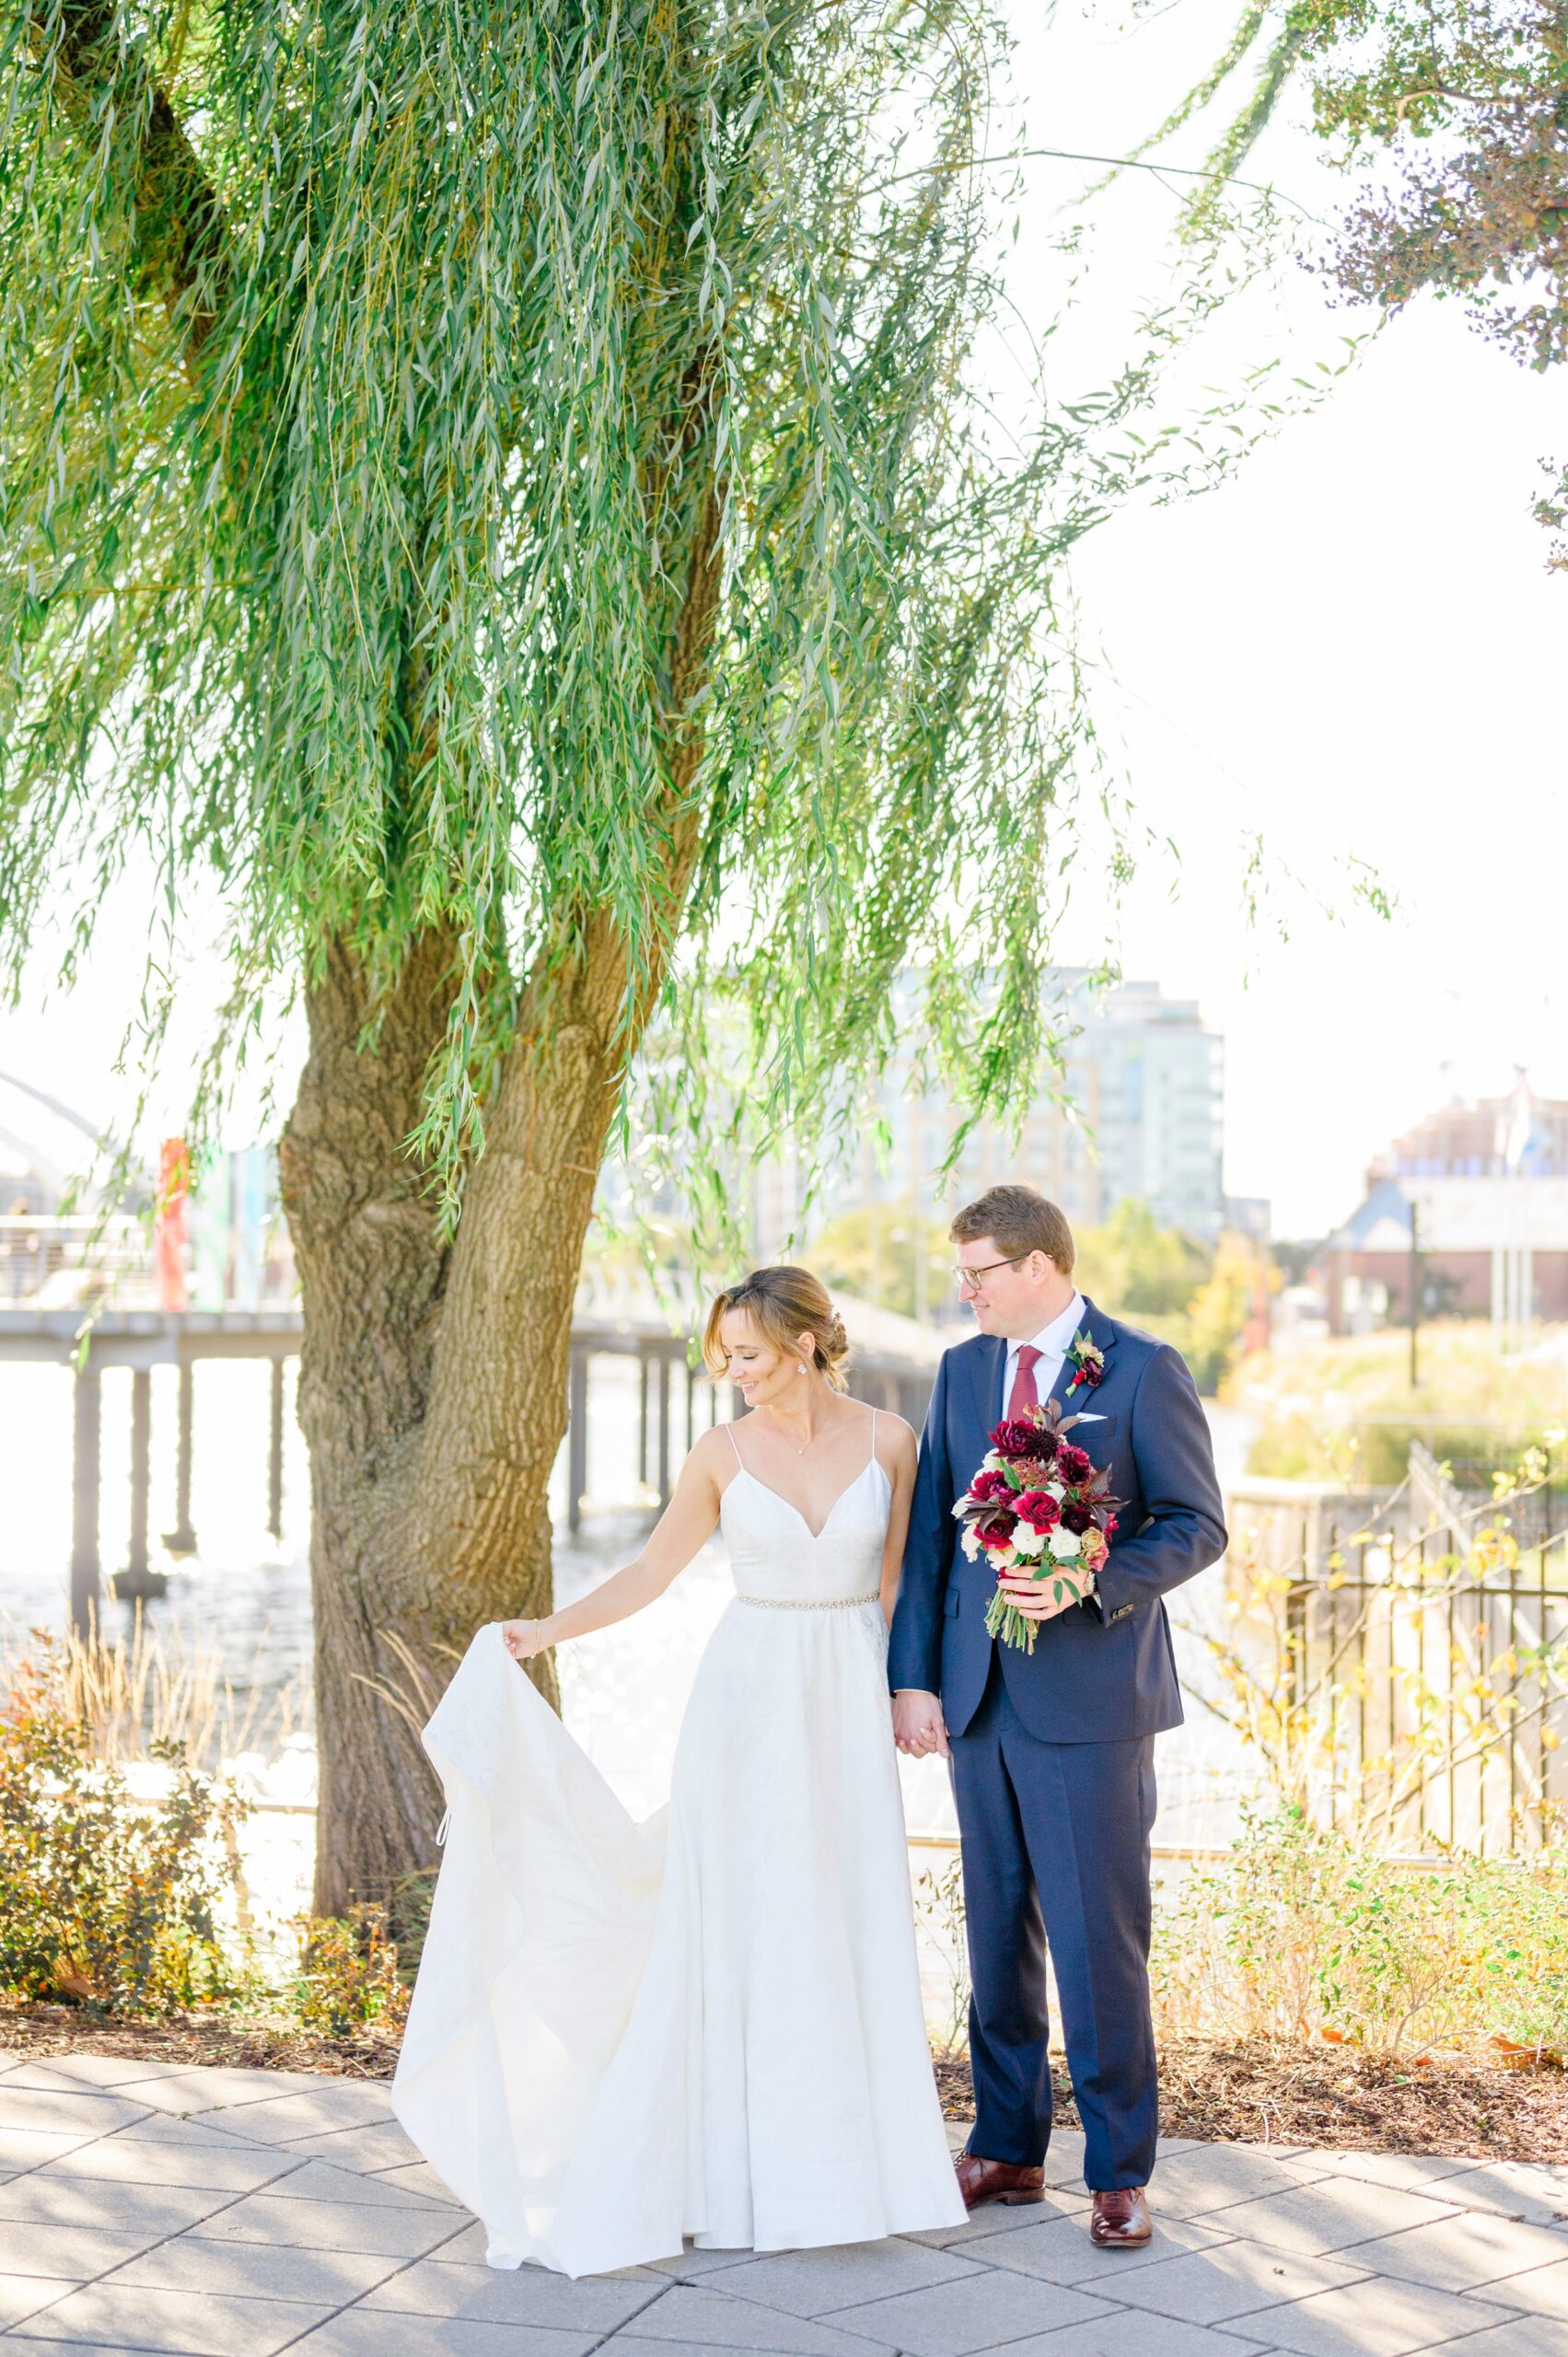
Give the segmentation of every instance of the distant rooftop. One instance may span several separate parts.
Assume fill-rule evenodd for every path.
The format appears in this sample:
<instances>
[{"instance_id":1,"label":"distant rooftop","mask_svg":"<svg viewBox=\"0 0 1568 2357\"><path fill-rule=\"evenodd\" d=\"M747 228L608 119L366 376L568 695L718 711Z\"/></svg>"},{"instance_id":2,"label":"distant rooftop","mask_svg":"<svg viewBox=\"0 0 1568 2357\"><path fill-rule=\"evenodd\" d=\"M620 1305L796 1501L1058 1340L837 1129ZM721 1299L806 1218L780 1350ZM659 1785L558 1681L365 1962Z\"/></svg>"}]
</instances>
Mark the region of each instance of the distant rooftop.
<instances>
[{"instance_id":1,"label":"distant rooftop","mask_svg":"<svg viewBox=\"0 0 1568 2357\"><path fill-rule=\"evenodd\" d=\"M1384 1178L1374 1182L1364 1203L1329 1240L1329 1248L1365 1253L1396 1253L1409 1250L1411 1204L1415 1205L1421 1249L1433 1252L1480 1253L1500 1245L1526 1246L1538 1252L1568 1252L1568 1176L1435 1176Z\"/></svg>"}]
</instances>

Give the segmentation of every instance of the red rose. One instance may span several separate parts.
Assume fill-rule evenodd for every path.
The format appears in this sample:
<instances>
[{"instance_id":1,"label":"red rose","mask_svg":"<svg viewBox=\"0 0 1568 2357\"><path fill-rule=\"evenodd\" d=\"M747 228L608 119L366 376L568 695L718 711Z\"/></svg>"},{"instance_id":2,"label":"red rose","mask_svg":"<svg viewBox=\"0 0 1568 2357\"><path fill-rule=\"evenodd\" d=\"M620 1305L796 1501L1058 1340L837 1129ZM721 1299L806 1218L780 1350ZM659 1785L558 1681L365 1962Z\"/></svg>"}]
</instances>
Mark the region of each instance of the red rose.
<instances>
[{"instance_id":1,"label":"red rose","mask_svg":"<svg viewBox=\"0 0 1568 2357\"><path fill-rule=\"evenodd\" d=\"M1091 1459L1084 1449L1073 1444L1063 1443L1057 1452L1055 1468L1058 1478L1067 1484L1075 1484L1086 1479L1093 1469Z\"/></svg>"},{"instance_id":2,"label":"red rose","mask_svg":"<svg viewBox=\"0 0 1568 2357\"><path fill-rule=\"evenodd\" d=\"M1057 1500L1047 1491L1031 1491L1021 1493L1016 1500L1014 1510L1019 1520L1028 1523L1032 1529L1040 1534L1048 1534L1063 1518L1062 1509Z\"/></svg>"},{"instance_id":3,"label":"red rose","mask_svg":"<svg viewBox=\"0 0 1568 2357\"><path fill-rule=\"evenodd\" d=\"M977 1526L978 1536L982 1545L1005 1546L1010 1543L1016 1525L1016 1519L1010 1515L1005 1517L992 1516Z\"/></svg>"}]
</instances>

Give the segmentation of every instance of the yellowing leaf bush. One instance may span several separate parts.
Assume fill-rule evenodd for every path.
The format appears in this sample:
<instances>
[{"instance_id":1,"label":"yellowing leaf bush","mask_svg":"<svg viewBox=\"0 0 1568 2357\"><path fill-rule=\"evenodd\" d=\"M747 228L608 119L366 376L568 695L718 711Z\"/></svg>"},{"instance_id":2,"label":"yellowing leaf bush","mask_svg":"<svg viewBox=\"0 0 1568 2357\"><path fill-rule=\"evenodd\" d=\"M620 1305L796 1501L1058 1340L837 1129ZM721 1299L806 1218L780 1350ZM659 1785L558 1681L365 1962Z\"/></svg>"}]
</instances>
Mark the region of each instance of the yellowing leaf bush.
<instances>
[{"instance_id":1,"label":"yellowing leaf bush","mask_svg":"<svg viewBox=\"0 0 1568 2357\"><path fill-rule=\"evenodd\" d=\"M95 1757L91 1729L70 1707L64 1663L53 1641L41 1634L29 1657L11 1666L0 1710L0 1995L17 1999L65 1996L120 2014L157 2015L229 1998L242 1984L221 1945L218 1916L231 1879L226 1840L240 1812L237 1800L188 1763L178 1741L158 1739L149 1753L168 1773L165 1791L152 1801L133 1794L123 1767Z\"/></svg>"},{"instance_id":2,"label":"yellowing leaf bush","mask_svg":"<svg viewBox=\"0 0 1568 2357\"><path fill-rule=\"evenodd\" d=\"M1513 1858L1454 1854L1415 1864L1389 1860L1351 1832L1316 1828L1297 1807L1249 1817L1226 1859L1214 1871L1189 1877L1172 1907L1156 1914L1152 1968L1157 2016L1166 2033L1307 2038L1333 2033L1370 2052L1390 2055L1428 2046L1481 2047L1496 2038L1568 2054L1568 1845L1561 1841Z\"/></svg>"},{"instance_id":3,"label":"yellowing leaf bush","mask_svg":"<svg viewBox=\"0 0 1568 2357\"><path fill-rule=\"evenodd\" d=\"M398 1946L389 1936L385 1909L364 1904L343 1918L304 1917L300 1924L302 1938L300 1968L290 1993L290 2010L303 2027L339 2038L372 2026L391 2034L401 2030L411 1994L400 1973Z\"/></svg>"}]
</instances>

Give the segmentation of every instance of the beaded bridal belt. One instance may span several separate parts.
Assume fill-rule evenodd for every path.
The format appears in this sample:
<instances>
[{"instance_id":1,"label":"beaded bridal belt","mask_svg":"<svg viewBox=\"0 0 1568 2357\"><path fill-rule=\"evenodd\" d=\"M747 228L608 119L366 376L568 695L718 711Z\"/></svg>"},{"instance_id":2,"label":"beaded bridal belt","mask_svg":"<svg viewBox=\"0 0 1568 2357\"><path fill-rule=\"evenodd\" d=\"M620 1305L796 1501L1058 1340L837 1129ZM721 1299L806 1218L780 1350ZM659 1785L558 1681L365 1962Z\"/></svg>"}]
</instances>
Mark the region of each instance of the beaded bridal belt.
<instances>
[{"instance_id":1,"label":"beaded bridal belt","mask_svg":"<svg viewBox=\"0 0 1568 2357\"><path fill-rule=\"evenodd\" d=\"M880 1602L880 1590L861 1596L832 1598L771 1598L738 1593L738 1601L764 1608L801 1610L815 1610L844 1608Z\"/></svg>"}]
</instances>

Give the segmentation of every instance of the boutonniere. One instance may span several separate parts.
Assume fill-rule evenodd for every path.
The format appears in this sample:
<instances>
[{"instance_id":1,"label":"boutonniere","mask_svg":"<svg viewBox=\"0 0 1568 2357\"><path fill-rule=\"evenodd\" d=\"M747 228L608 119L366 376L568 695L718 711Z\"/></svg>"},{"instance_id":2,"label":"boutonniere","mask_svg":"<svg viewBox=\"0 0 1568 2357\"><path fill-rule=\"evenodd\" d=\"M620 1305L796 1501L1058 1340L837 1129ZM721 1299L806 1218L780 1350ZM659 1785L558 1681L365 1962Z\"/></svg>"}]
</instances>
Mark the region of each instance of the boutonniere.
<instances>
[{"instance_id":1,"label":"boutonniere","mask_svg":"<svg viewBox=\"0 0 1568 2357\"><path fill-rule=\"evenodd\" d=\"M1104 1353L1086 1331L1080 1330L1074 1334L1065 1354L1075 1369L1068 1389L1068 1398L1081 1385L1092 1389L1098 1387L1104 1376Z\"/></svg>"}]
</instances>

